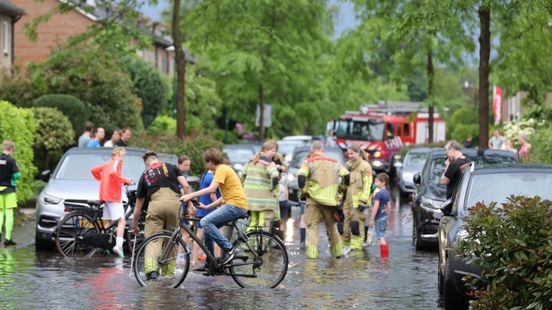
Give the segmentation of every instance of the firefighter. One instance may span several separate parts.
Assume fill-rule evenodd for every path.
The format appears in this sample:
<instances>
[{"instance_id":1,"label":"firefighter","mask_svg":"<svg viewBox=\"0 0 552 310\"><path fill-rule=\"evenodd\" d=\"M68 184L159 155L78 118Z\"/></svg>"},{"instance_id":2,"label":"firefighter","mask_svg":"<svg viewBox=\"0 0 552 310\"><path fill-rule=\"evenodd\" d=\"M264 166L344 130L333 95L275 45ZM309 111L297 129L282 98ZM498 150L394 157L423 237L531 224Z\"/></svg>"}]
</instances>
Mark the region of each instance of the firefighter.
<instances>
[{"instance_id":1,"label":"firefighter","mask_svg":"<svg viewBox=\"0 0 552 310\"><path fill-rule=\"evenodd\" d=\"M311 147L311 156L303 162L298 174L298 184L300 189L306 196L307 207L306 208L306 217L307 231L306 250L307 258L313 259L318 257L319 225L322 220L324 221L330 242L330 251L333 256L337 258L341 257L341 249L342 245L333 215L336 211L339 204L340 178L341 176L341 183L345 188L349 183L349 173L347 169L332 159L324 156L323 144L318 141L314 141Z\"/></svg>"},{"instance_id":2,"label":"firefighter","mask_svg":"<svg viewBox=\"0 0 552 310\"><path fill-rule=\"evenodd\" d=\"M349 146L347 151L349 160L346 165L350 173L350 183L347 190L345 201L343 209L344 215L344 219L342 239L344 247L342 252L346 254L351 250L361 250L363 246L365 232L364 227L366 219L366 215L364 211L369 207L370 196L372 183L372 169L370 164L363 159L362 151L358 145L354 144Z\"/></svg>"}]
</instances>

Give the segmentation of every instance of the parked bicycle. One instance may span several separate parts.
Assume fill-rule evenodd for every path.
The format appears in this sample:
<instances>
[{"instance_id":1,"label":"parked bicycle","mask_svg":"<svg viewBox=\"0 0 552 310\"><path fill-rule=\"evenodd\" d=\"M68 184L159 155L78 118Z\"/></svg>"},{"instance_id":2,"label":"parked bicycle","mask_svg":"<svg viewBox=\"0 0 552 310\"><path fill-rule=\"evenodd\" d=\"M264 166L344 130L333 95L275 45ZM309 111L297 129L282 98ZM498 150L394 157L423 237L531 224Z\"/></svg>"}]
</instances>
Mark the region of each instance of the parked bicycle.
<instances>
[{"instance_id":1,"label":"parked bicycle","mask_svg":"<svg viewBox=\"0 0 552 310\"><path fill-rule=\"evenodd\" d=\"M54 233L55 243L58 252L65 257L76 258L85 258L93 256L99 249L110 251L115 244L116 231L118 220L111 222L108 226L102 218L103 210L105 204L100 201L88 201L82 204L65 203L65 211L68 212L59 222ZM136 198L136 191L126 188L126 192L128 199L128 204L125 211L125 218L127 222L134 209ZM128 252L132 252L133 243L128 229L125 233L125 248ZM143 218L140 222L143 222Z\"/></svg>"},{"instance_id":2,"label":"parked bicycle","mask_svg":"<svg viewBox=\"0 0 552 310\"><path fill-rule=\"evenodd\" d=\"M257 230L245 233L240 228L237 220L227 223L230 230L228 235L232 236L235 230L236 237L232 245L240 247L240 251L228 264L222 264L219 258L215 258L191 228L184 224L186 220L196 222L201 219L183 216L179 221L180 225L175 227L173 231L166 231L155 234L147 238L136 252L132 268L138 283L143 287L150 285L177 288L185 279L189 270L191 252L182 238L183 231L187 233L207 255L206 262L210 267L204 275L216 276L220 275L231 276L240 287L273 288L280 284L287 274L288 262L288 256L285 245L276 235L263 231L261 227ZM155 271L160 276L156 279L148 280L148 275ZM249 215L241 218L246 219Z\"/></svg>"}]
</instances>

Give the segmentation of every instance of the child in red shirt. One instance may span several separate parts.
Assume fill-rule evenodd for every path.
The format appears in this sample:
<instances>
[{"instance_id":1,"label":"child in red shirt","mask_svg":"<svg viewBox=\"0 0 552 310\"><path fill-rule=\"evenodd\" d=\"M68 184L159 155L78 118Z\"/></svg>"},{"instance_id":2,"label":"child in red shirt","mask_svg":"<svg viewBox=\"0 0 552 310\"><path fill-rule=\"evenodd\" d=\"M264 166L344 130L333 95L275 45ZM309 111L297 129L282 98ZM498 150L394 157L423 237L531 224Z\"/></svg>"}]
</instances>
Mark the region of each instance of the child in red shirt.
<instances>
[{"instance_id":1,"label":"child in red shirt","mask_svg":"<svg viewBox=\"0 0 552 310\"><path fill-rule=\"evenodd\" d=\"M112 160L104 164L92 168L91 172L96 179L100 182L100 186L99 199L105 202L106 205L103 211L103 219L109 220L109 224L112 221L119 220L116 233L116 245L112 250L122 258L124 257L123 247L122 249L124 230L126 223L124 213L124 208L122 204L122 184L128 185L133 183L132 180L125 178L121 176L122 166L122 161L127 151L122 147L117 147L111 152Z\"/></svg>"}]
</instances>

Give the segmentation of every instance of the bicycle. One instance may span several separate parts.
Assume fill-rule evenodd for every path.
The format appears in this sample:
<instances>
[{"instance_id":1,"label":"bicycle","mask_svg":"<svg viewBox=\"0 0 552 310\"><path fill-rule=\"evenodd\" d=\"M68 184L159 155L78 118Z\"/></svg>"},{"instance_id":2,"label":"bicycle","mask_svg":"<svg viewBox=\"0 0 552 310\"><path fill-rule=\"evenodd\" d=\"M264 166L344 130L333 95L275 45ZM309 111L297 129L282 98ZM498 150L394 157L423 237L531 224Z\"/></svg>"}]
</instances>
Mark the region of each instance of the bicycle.
<instances>
[{"instance_id":1,"label":"bicycle","mask_svg":"<svg viewBox=\"0 0 552 310\"><path fill-rule=\"evenodd\" d=\"M86 203L78 204L65 203L65 211L68 212L59 222L54 233L55 243L58 252L65 257L76 258L88 258L94 255L98 249L111 250L115 244L116 231L118 220L112 222L108 225L102 220L103 208L106 203L99 201L87 201ZM133 212L136 199L136 191L127 189L128 205L125 211L125 218L128 224L130 216ZM129 230L127 229L124 236L127 251L132 251L133 244L132 244Z\"/></svg>"},{"instance_id":2,"label":"bicycle","mask_svg":"<svg viewBox=\"0 0 552 310\"><path fill-rule=\"evenodd\" d=\"M236 231L237 237L233 242L233 246L238 246L241 250L229 263L223 264L208 251L203 241L199 239L193 230L183 223L187 220L195 223L201 219L184 216L179 221L179 225L171 231L163 231L146 238L136 253L134 261L131 267L140 286L144 287L150 285L177 288L182 284L188 273L190 265L190 256L191 252L182 238L183 230L190 236L206 254L206 262L210 267L204 274L208 276L216 276L220 275L231 276L240 287L273 288L280 284L287 274L288 262L288 255L284 243L275 235L258 229L245 233L240 229L237 223L238 219L225 224L230 227L229 235ZM156 279L148 280L148 276L153 270L160 276ZM250 216L247 215L239 219L245 219Z\"/></svg>"}]
</instances>

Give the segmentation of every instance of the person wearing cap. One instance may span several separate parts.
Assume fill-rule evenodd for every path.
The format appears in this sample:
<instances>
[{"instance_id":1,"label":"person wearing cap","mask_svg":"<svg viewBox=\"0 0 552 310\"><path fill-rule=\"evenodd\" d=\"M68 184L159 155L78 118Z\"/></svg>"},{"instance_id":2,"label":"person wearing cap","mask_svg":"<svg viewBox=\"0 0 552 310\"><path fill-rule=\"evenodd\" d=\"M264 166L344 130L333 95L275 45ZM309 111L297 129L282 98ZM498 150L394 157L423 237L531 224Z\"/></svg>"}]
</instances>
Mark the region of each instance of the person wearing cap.
<instances>
[{"instance_id":1,"label":"person wearing cap","mask_svg":"<svg viewBox=\"0 0 552 310\"><path fill-rule=\"evenodd\" d=\"M176 227L178 223L180 208L179 195L191 192L190 187L178 168L174 165L167 163L160 162L156 153L152 151L147 151L143 156L146 167L138 183L137 192L137 198L133 216L132 229L135 234L139 233L138 222L144 203L147 199L148 203L144 236L147 238L156 233ZM164 266L161 271L158 264L158 258L161 253L162 243L162 239L148 244L145 254L145 272L148 280L154 280L158 278L160 274L165 275L172 273L174 266ZM187 210L189 216L195 215L195 207L189 203Z\"/></svg>"}]
</instances>

